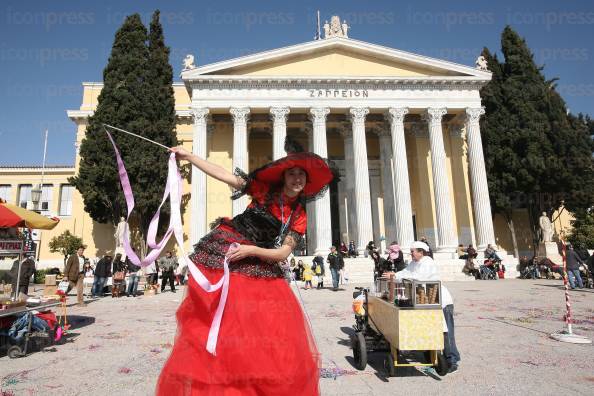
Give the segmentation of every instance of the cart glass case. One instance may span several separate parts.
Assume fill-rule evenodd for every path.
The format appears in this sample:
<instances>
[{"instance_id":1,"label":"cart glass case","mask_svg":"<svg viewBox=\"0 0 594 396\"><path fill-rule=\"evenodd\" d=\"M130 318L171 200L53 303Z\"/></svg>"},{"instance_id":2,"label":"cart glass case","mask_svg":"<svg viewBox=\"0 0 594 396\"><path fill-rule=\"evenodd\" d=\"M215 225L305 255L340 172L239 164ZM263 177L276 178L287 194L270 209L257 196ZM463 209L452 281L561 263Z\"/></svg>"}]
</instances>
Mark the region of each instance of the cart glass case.
<instances>
[{"instance_id":1,"label":"cart glass case","mask_svg":"<svg viewBox=\"0 0 594 396\"><path fill-rule=\"evenodd\" d=\"M441 281L422 281L418 280L402 279L400 283L396 283L395 304L402 308L421 309L430 309L441 308Z\"/></svg>"},{"instance_id":2,"label":"cart glass case","mask_svg":"<svg viewBox=\"0 0 594 396\"><path fill-rule=\"evenodd\" d=\"M375 282L375 297L381 298L387 300L389 296L389 283L390 279L386 278L377 278Z\"/></svg>"}]
</instances>

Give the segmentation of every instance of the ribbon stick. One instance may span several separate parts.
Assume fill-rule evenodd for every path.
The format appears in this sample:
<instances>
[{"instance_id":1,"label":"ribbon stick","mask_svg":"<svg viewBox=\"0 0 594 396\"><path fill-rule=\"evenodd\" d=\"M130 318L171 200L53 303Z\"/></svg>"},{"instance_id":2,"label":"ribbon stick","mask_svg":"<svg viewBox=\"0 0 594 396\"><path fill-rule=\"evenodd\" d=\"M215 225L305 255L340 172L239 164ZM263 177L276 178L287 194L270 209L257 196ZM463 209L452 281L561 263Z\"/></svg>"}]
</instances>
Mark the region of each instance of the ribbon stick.
<instances>
[{"instance_id":1,"label":"ribbon stick","mask_svg":"<svg viewBox=\"0 0 594 396\"><path fill-rule=\"evenodd\" d=\"M174 235L181 251L181 259L187 265L191 275L200 287L205 291L210 293L222 289L219 301L209 332L206 348L209 353L216 355L216 348L219 330L228 294L230 277L227 258L225 258L223 266L223 276L214 284L210 282L192 261L188 257L184 248L183 227L180 209L181 204L182 188L181 175L176 163L175 154L171 153L168 162L168 176L163 198L149 225L147 243L152 250L142 261L132 249L130 243L128 235L128 221L135 205L133 194L128 175L116 144L109 132L105 129L106 133L114 148L120 181L126 201L127 211L127 216L125 225L126 231L123 238L124 249L128 258L132 263L141 267L146 267L155 261L160 255L171 236ZM169 226L160 242L156 243L156 236L159 222L161 207L169 197L171 210ZM232 244L233 249L239 244Z\"/></svg>"}]
</instances>

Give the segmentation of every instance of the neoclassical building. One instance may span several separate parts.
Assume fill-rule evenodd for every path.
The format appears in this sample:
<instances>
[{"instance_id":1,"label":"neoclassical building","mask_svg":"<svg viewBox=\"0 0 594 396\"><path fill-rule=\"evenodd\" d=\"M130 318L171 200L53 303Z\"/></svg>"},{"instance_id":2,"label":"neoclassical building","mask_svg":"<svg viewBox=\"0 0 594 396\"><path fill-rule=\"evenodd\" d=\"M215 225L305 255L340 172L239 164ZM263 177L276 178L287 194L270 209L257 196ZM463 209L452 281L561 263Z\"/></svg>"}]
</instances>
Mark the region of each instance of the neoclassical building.
<instances>
[{"instance_id":1,"label":"neoclassical building","mask_svg":"<svg viewBox=\"0 0 594 396\"><path fill-rule=\"evenodd\" d=\"M511 252L509 232L502 219L492 220L479 123L482 110L479 89L491 80L491 74L479 65L471 67L348 38L344 29L327 29L326 38L206 65L195 65L192 56L186 57L180 83L174 83L177 118L177 138L188 148L198 155L231 170L237 167L247 172L284 155L283 143L286 135L291 135L311 151L335 161L341 172L341 181L323 197L308 206L307 254L326 253L332 244L353 240L360 251L372 240L377 243L397 241L404 247L424 235L436 250L451 258L458 243L474 244L483 249L488 243L496 243ZM194 168L186 187L190 202L184 216L188 245L193 244L208 231L208 224L216 218L240 213L248 204L247 197L231 202L229 188ZM94 223L84 211L82 200L77 191L68 190L71 195L71 210L56 229L44 236L44 240L67 229L84 237L92 257L114 248L113 227ZM102 83L83 83L83 97L80 109L67 111L68 117L77 125L76 146L84 139L88 118L95 110ZM55 171L64 179L53 184L54 204L63 200L60 192L67 183L63 168ZM23 202L16 184L9 194L9 200ZM60 258L42 246L41 259L54 260ZM527 226L526 213L518 213L517 227ZM520 236L521 249L531 249L529 238ZM0 187L9 177L5 169L0 169ZM74 167L67 169L71 176L78 170L78 152Z\"/></svg>"}]
</instances>

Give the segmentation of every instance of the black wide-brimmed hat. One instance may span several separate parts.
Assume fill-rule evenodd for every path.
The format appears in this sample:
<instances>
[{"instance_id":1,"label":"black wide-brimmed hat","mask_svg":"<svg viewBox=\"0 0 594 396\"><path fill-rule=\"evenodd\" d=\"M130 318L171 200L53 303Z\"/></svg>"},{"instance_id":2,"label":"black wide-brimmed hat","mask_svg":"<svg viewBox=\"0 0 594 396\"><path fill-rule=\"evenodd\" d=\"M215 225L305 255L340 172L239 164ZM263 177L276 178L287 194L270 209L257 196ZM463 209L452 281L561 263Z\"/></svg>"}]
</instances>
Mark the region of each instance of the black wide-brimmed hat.
<instances>
[{"instance_id":1,"label":"black wide-brimmed hat","mask_svg":"<svg viewBox=\"0 0 594 396\"><path fill-rule=\"evenodd\" d=\"M303 169L307 174L307 181L301 193L306 200L314 199L323 194L330 184L339 180L339 174L332 162L313 153L304 151L303 147L297 142L287 136L284 146L287 156L267 164L251 172L249 176L254 179L270 184L283 184L283 175L286 170L297 167Z\"/></svg>"}]
</instances>

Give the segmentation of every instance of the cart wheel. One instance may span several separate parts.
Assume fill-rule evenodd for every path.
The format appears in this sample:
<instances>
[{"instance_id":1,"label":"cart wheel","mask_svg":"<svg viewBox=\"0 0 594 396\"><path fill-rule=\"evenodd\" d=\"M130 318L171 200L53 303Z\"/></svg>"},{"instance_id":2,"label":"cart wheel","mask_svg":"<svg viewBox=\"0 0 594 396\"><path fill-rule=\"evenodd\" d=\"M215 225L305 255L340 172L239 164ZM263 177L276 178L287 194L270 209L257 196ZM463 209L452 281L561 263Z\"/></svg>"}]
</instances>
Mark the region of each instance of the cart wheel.
<instances>
[{"instance_id":1,"label":"cart wheel","mask_svg":"<svg viewBox=\"0 0 594 396\"><path fill-rule=\"evenodd\" d=\"M362 332L357 332L353 338L352 336L352 342L353 354L355 362L355 365L358 370L364 370L367 364L367 351L365 338Z\"/></svg>"},{"instance_id":2,"label":"cart wheel","mask_svg":"<svg viewBox=\"0 0 594 396\"><path fill-rule=\"evenodd\" d=\"M17 345L13 345L8 348L7 353L8 357L12 359L17 358L22 356L22 352L21 348Z\"/></svg>"},{"instance_id":3,"label":"cart wheel","mask_svg":"<svg viewBox=\"0 0 594 396\"><path fill-rule=\"evenodd\" d=\"M441 376L445 376L448 372L449 368L449 365L446 358L445 357L440 351L437 351L437 365L434 366L435 371L436 369L437 374Z\"/></svg>"},{"instance_id":4,"label":"cart wheel","mask_svg":"<svg viewBox=\"0 0 594 396\"><path fill-rule=\"evenodd\" d=\"M383 363L384 371L387 377L391 377L395 376L395 366L394 362L395 360L393 356L390 352L387 352L384 357Z\"/></svg>"}]
</instances>

